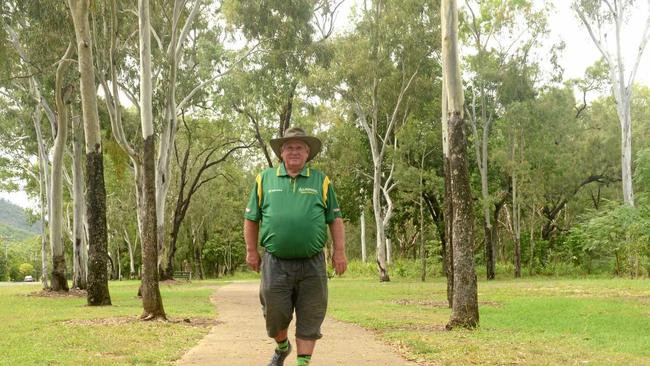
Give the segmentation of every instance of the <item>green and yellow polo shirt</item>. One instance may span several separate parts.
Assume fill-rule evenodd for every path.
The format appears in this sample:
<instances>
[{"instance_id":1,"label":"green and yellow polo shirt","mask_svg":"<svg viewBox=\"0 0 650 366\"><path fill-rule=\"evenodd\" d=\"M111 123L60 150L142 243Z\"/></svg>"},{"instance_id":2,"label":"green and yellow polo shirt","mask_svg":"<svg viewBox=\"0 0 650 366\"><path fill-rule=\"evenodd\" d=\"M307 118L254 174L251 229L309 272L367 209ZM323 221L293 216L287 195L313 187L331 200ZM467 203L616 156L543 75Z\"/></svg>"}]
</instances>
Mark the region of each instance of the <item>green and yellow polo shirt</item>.
<instances>
[{"instance_id":1,"label":"green and yellow polo shirt","mask_svg":"<svg viewBox=\"0 0 650 366\"><path fill-rule=\"evenodd\" d=\"M319 171L306 167L293 179L287 173L283 162L279 167L266 169L257 176L249 200L244 217L249 220L257 222L261 221L261 244L267 252L281 258L305 258L313 256L321 251L327 239L327 225L342 215L336 197L328 176Z\"/></svg>"}]
</instances>

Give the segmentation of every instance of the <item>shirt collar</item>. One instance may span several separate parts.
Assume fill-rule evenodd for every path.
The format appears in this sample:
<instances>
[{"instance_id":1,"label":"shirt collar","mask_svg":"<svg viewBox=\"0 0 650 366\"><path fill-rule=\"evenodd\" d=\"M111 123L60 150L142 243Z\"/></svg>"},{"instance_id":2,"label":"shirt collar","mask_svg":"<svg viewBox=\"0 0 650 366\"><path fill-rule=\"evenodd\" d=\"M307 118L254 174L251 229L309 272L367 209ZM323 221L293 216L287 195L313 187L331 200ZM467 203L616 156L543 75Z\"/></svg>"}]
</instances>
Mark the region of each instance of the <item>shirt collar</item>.
<instances>
[{"instance_id":1,"label":"shirt collar","mask_svg":"<svg viewBox=\"0 0 650 366\"><path fill-rule=\"evenodd\" d=\"M288 176L285 166L283 161L276 169L276 176ZM298 175L306 177L309 177L311 172L310 173L310 169L306 164Z\"/></svg>"}]
</instances>

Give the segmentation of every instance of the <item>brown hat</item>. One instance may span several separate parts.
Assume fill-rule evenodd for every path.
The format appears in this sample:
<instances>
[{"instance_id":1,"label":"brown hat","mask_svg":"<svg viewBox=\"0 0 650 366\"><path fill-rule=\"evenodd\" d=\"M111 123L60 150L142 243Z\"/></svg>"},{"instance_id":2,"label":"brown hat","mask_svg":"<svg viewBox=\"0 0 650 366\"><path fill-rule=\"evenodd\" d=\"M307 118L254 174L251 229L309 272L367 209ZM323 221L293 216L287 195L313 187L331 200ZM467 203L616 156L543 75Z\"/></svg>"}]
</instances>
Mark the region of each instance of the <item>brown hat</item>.
<instances>
[{"instance_id":1,"label":"brown hat","mask_svg":"<svg viewBox=\"0 0 650 366\"><path fill-rule=\"evenodd\" d=\"M281 152L283 144L291 140L299 140L305 142L309 147L309 155L307 161L311 160L320 152L322 143L318 138L312 136L308 136L302 128L297 127L293 127L286 130L284 136L279 138L269 140L272 149L281 160Z\"/></svg>"}]
</instances>

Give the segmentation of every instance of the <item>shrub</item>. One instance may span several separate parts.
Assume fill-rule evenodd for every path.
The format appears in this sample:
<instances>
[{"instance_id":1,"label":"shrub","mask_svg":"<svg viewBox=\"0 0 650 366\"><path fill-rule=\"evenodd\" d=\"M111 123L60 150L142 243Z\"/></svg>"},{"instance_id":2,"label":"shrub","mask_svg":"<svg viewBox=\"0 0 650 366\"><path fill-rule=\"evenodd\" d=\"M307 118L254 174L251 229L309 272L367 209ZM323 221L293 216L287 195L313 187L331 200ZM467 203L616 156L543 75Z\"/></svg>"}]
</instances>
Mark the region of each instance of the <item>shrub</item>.
<instances>
[{"instance_id":1,"label":"shrub","mask_svg":"<svg viewBox=\"0 0 650 366\"><path fill-rule=\"evenodd\" d=\"M595 263L602 268L603 263L613 263L613 270L616 275L628 275L635 277L649 274L646 265L650 256L650 234L647 229L650 225L650 209L648 205L647 197L640 196L637 207L633 207L617 203L610 203L600 211L591 211L585 218L583 222L572 229L566 240L566 244L571 248L574 254L572 258L574 263L583 267L590 273L596 268Z\"/></svg>"}]
</instances>

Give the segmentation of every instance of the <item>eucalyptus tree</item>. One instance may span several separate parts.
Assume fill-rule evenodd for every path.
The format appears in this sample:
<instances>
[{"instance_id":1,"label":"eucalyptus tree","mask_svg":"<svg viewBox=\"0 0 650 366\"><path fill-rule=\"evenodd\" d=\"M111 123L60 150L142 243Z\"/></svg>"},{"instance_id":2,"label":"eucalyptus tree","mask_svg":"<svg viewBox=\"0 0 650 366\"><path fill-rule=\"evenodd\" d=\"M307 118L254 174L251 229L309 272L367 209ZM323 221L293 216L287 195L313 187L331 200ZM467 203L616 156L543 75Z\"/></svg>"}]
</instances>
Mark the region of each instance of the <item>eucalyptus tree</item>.
<instances>
[{"instance_id":1,"label":"eucalyptus tree","mask_svg":"<svg viewBox=\"0 0 650 366\"><path fill-rule=\"evenodd\" d=\"M224 51L221 45L223 35L218 22L213 22L208 19L219 15L220 7L202 0L190 2L176 0L172 7L167 7L165 2L155 1L151 3L153 17L151 21L154 46L151 50L152 58L152 81L153 121L156 131L160 131L156 165L157 237L159 271L162 279L172 278L173 268L167 266L173 262L173 252L166 237L167 210L166 206L170 184L172 180L170 169L178 127L178 116L184 111L212 108L206 104L208 90L213 89L217 79L229 72L236 55ZM102 55L98 65L103 72L98 74L106 98L113 134L119 144L130 157L135 171L136 185L142 186L142 163L139 144L131 141L125 132L134 127L124 125L120 95L126 95L137 110L142 109L136 97L138 87L137 73L132 67L137 51L130 34L134 25L132 18L120 16L120 8L127 7L127 15L131 13L131 4L116 0L101 5L97 19L104 23L101 41L103 46L98 53ZM139 201L139 211L141 214L144 203ZM142 191L139 187L138 200L142 200ZM144 219L140 213L139 220Z\"/></svg>"},{"instance_id":2,"label":"eucalyptus tree","mask_svg":"<svg viewBox=\"0 0 650 366\"><path fill-rule=\"evenodd\" d=\"M498 120L498 110L503 109L503 104L510 96L503 96L504 91L500 84L508 83L503 71L507 62L514 58L528 60L530 51L543 41L543 36L547 31L545 10L535 10L532 1L514 1L486 2L465 0L466 20L463 25L463 34L475 53L467 57L470 72L474 74L469 83L472 97L467 109L467 113L472 128L476 162L480 174L485 251L486 273L488 281L495 278L495 247L497 231L492 224L497 220L491 216L497 202L490 194L489 185L488 149L490 135L493 124ZM506 100L500 101L502 95Z\"/></svg>"},{"instance_id":3,"label":"eucalyptus tree","mask_svg":"<svg viewBox=\"0 0 650 366\"><path fill-rule=\"evenodd\" d=\"M152 107L152 80L151 57L151 30L149 0L138 0L138 7L140 64L140 106L141 128L143 141L142 162L142 216L141 234L142 238L142 260L143 266L141 291L143 302L143 312L140 318L145 320L166 319L159 287L158 259L156 215L155 144Z\"/></svg>"},{"instance_id":4,"label":"eucalyptus tree","mask_svg":"<svg viewBox=\"0 0 650 366\"><path fill-rule=\"evenodd\" d=\"M266 144L267 140L274 135L282 136L294 118L294 110L300 112L300 108L296 108L308 98L305 81L309 76L313 66L327 63L330 57L327 42L333 31L334 19L342 0L302 0L289 2L281 0L260 2L251 0L226 0L223 5L225 18L231 28L236 29L247 43L253 43L256 52L234 72L229 80L225 97L230 103L231 108L247 121L268 165L273 167L273 159Z\"/></svg>"},{"instance_id":5,"label":"eucalyptus tree","mask_svg":"<svg viewBox=\"0 0 650 366\"><path fill-rule=\"evenodd\" d=\"M177 247L181 226L186 216L193 198L197 192L209 182L216 179L224 173L220 169L228 159L239 150L251 147L253 145L244 143L240 138L229 133L230 127L226 121L218 121L220 128L201 121L194 123L198 127L192 128L183 118L184 132L183 151L179 151L179 143L175 147L175 157L179 168L177 185L178 193L173 214L170 241L168 248L170 252L164 259L167 263L162 267L172 270L174 257ZM166 276L173 277L173 271Z\"/></svg>"},{"instance_id":6,"label":"eucalyptus tree","mask_svg":"<svg viewBox=\"0 0 650 366\"><path fill-rule=\"evenodd\" d=\"M634 206L634 192L632 183L632 122L630 109L633 93L633 86L643 53L650 38L650 1L648 1L645 12L641 14L645 22L638 45L635 49L636 54L628 75L625 70L626 66L624 59L622 40L631 36L624 34L623 29L626 21L637 11L636 0L576 0L572 3L572 7L586 28L592 40L600 52L608 67L609 79L617 105L617 113L621 130L621 170L623 193L623 199L626 205ZM613 44L609 43L608 35L613 34Z\"/></svg>"},{"instance_id":7,"label":"eucalyptus tree","mask_svg":"<svg viewBox=\"0 0 650 366\"><path fill-rule=\"evenodd\" d=\"M467 148L467 138L464 131L465 125L463 89L460 68L458 36L458 14L456 0L442 0L441 5L442 55L444 80L446 104L442 102L446 107L448 127L449 160L450 186L453 210L452 231L453 271L453 288L452 311L451 316L446 328L451 329L458 327L475 328L479 322L477 284L473 260L473 224L472 199L469 178Z\"/></svg>"},{"instance_id":8,"label":"eucalyptus tree","mask_svg":"<svg viewBox=\"0 0 650 366\"><path fill-rule=\"evenodd\" d=\"M362 16L355 31L337 40L332 65L335 79L332 83L337 95L343 100L349 110L348 115L366 135L372 162L369 174L372 185L372 202L376 231L376 252L380 281L390 281L386 260L386 230L393 216L394 204L391 194L395 189L393 152L399 144L395 138L397 129L405 123L413 112L423 105L416 102L417 86L432 85L431 74L434 53L437 48L434 44L437 14L432 2L414 0L400 3L393 1L377 1L363 9Z\"/></svg>"},{"instance_id":9,"label":"eucalyptus tree","mask_svg":"<svg viewBox=\"0 0 650 366\"><path fill-rule=\"evenodd\" d=\"M110 198L107 202L107 215L109 226L107 226L113 238L108 244L126 249L123 262L127 262L124 268L128 268L128 279L137 279L141 264L139 252L140 237L138 227L138 212L135 184L124 184L124 182L133 182L133 172L130 165L130 158L114 140L107 140L104 146L105 158L105 179L107 192L111 192ZM128 112L129 125L134 118L140 118L130 111Z\"/></svg>"},{"instance_id":10,"label":"eucalyptus tree","mask_svg":"<svg viewBox=\"0 0 650 366\"><path fill-rule=\"evenodd\" d=\"M53 291L68 291L69 288L66 277L66 264L64 254L63 237L62 233L63 225L63 189L62 185L63 177L63 155L67 139L69 122L68 113L69 106L74 88L70 84L64 85L64 81L66 70L70 60L73 50L71 43L62 58L59 62L56 73L55 88L55 99L56 105L57 127L52 156L52 176L50 189L51 201L51 209L49 217L50 241L52 249L52 285L51 287Z\"/></svg>"},{"instance_id":11,"label":"eucalyptus tree","mask_svg":"<svg viewBox=\"0 0 650 366\"><path fill-rule=\"evenodd\" d=\"M616 180L615 133L607 125L615 115L614 111L607 112L597 100L576 118L576 100L570 87L544 89L534 98L527 98L512 102L499 121L498 134L503 138L495 146L493 155L495 164L508 172L513 197L505 204L506 220L502 221L511 237L512 249L512 258L517 276L521 274L521 267L525 262L545 265L553 257L558 258L566 249L563 245L563 238L579 216L585 213L589 205L597 206L599 201L612 198L610 185ZM526 238L531 241L527 251L523 244Z\"/></svg>"},{"instance_id":12,"label":"eucalyptus tree","mask_svg":"<svg viewBox=\"0 0 650 366\"><path fill-rule=\"evenodd\" d=\"M442 159L441 130L439 125L430 121L430 112L426 109L422 109L399 131L398 136L400 142L399 157L399 162L396 167L396 179L401 183L397 195L398 200L396 206L397 216L392 229L397 231L404 226L400 219L400 211L407 211L417 225L417 238L421 264L421 279L425 282L427 271L426 265L431 247L425 244L436 236L443 245L445 239L443 219L440 208L440 193L444 187ZM433 223L436 235L427 235L427 229ZM430 104L438 107L439 103L436 95ZM429 87L430 92L440 89ZM444 257L444 244L440 250ZM430 93L425 93L426 97L431 97ZM434 82L429 84L434 87Z\"/></svg>"},{"instance_id":13,"label":"eucalyptus tree","mask_svg":"<svg viewBox=\"0 0 650 366\"><path fill-rule=\"evenodd\" d=\"M100 123L98 113L92 41L89 19L90 0L68 0L75 30L80 78L80 90L83 114L84 125L86 161L87 212L89 243L88 262L88 279L87 304L93 306L111 305L106 268L107 264L108 246L106 214L106 194L104 178L104 168L102 144L100 132Z\"/></svg>"},{"instance_id":14,"label":"eucalyptus tree","mask_svg":"<svg viewBox=\"0 0 650 366\"><path fill-rule=\"evenodd\" d=\"M40 105L33 101L29 91L19 88L11 92L7 88L0 94L0 151L0 186L2 190L11 192L21 188L16 181L26 182L24 188L32 195L37 197L41 233L40 237L41 243L41 280L43 289L49 288L48 260L48 231L46 218L47 214L49 178L49 160L44 156L41 126L42 113Z\"/></svg>"},{"instance_id":15,"label":"eucalyptus tree","mask_svg":"<svg viewBox=\"0 0 650 366\"><path fill-rule=\"evenodd\" d=\"M49 152L52 142L57 134L58 124L57 115L52 105L54 98L55 71L60 59L66 49L68 37L61 37L61 34L70 34L66 16L67 10L63 3L55 2L37 2L6 1L0 4L3 13L1 34L6 42L2 42L3 62L1 82L3 94L13 101L21 108L31 110L31 118L37 144L38 176L40 192L42 229L46 230L45 220L46 216L51 218L52 206L52 196L50 192L52 184L52 173L50 167ZM42 276L43 289L48 288L47 252L53 250L51 242L48 248L48 237L44 231L42 237ZM44 131L41 124L43 113L47 118L50 127Z\"/></svg>"}]
</instances>

